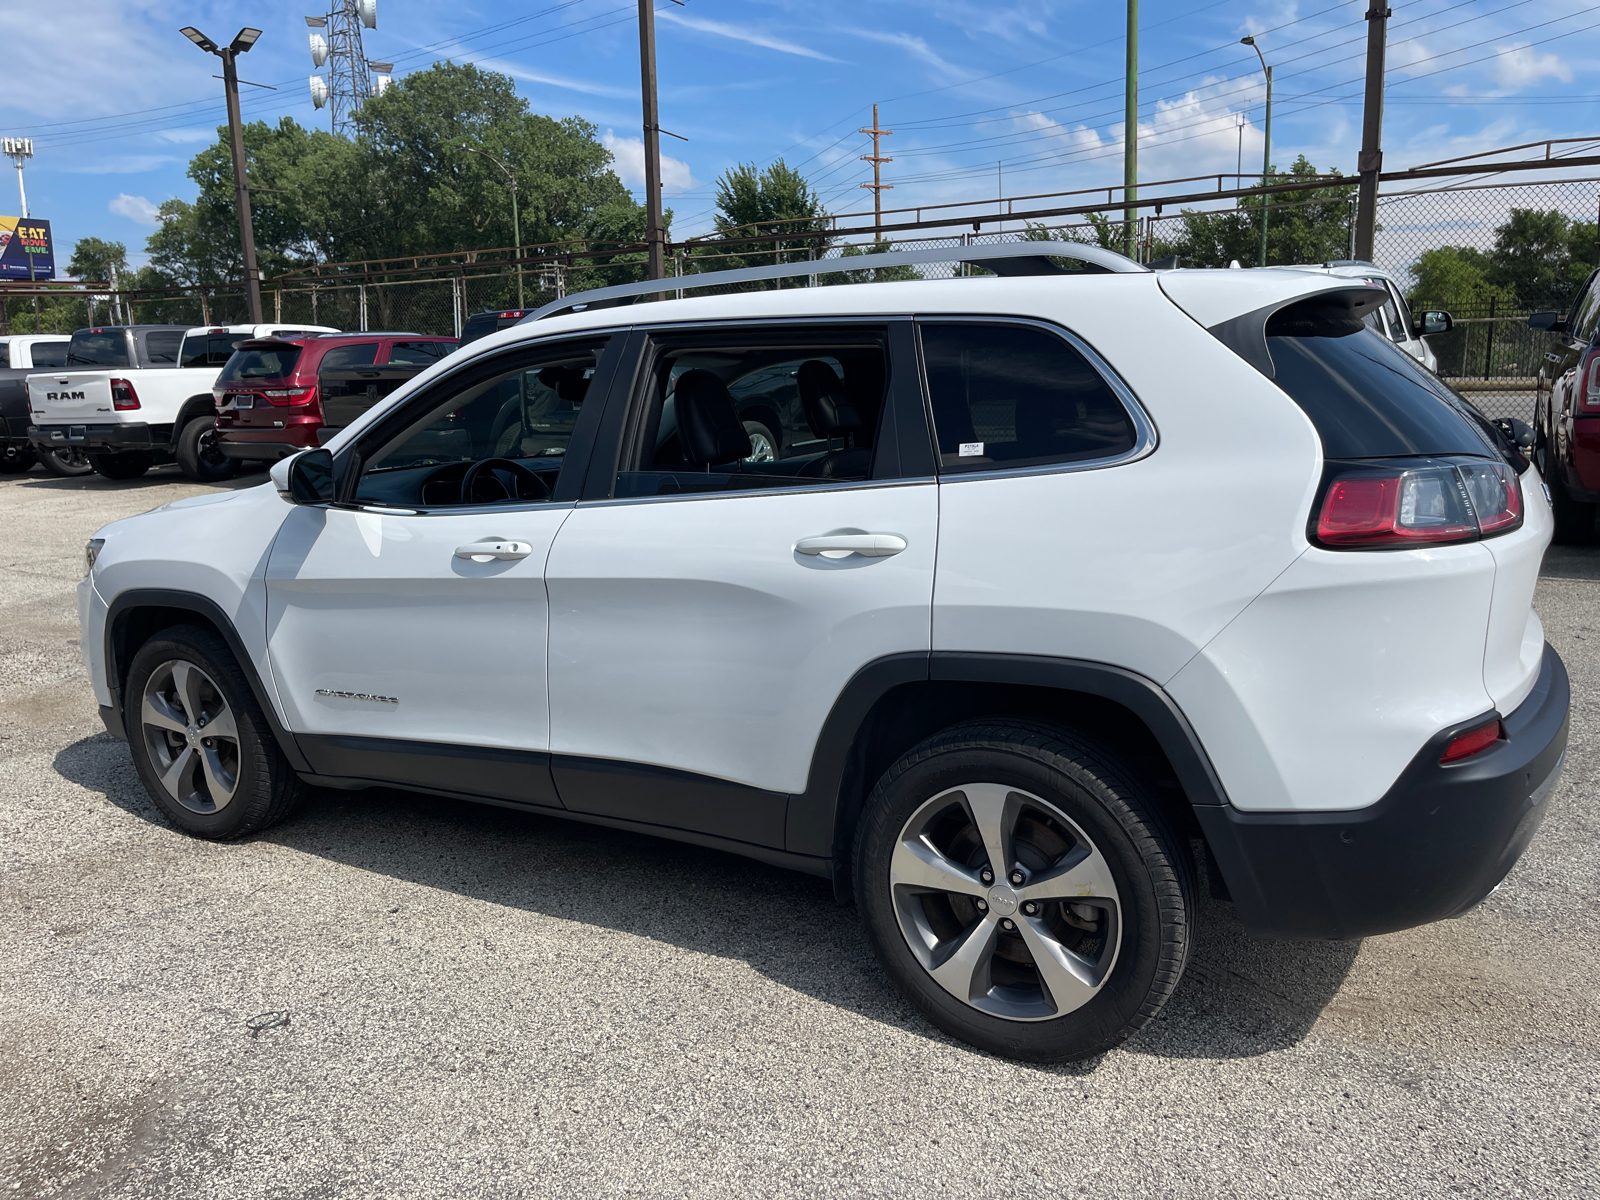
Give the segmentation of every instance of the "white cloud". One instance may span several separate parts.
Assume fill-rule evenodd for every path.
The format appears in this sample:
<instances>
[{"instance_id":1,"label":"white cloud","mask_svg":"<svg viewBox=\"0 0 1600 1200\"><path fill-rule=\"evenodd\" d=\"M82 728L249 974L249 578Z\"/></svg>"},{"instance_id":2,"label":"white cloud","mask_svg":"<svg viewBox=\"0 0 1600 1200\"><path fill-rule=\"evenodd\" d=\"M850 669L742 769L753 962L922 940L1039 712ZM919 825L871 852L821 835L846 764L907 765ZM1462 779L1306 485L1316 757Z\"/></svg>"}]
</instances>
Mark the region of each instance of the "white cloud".
<instances>
[{"instance_id":1,"label":"white cloud","mask_svg":"<svg viewBox=\"0 0 1600 1200\"><path fill-rule=\"evenodd\" d=\"M728 23L689 16L670 11L657 11L657 19L698 31L708 33L780 52L821 61L838 63L840 60L790 41L749 28Z\"/></svg>"},{"instance_id":2,"label":"white cloud","mask_svg":"<svg viewBox=\"0 0 1600 1200\"><path fill-rule=\"evenodd\" d=\"M944 59L934 50L924 38L904 32L885 32L851 28L840 31L847 34L883 44L900 47L916 58L952 77L961 77L969 73Z\"/></svg>"},{"instance_id":3,"label":"white cloud","mask_svg":"<svg viewBox=\"0 0 1600 1200\"><path fill-rule=\"evenodd\" d=\"M463 61L472 62L481 69L497 71L522 81L556 87L591 95L634 100L639 94L637 89L617 88L595 83L591 81L574 79L501 59L480 57L458 44L451 53ZM441 57L452 57L448 54Z\"/></svg>"},{"instance_id":4,"label":"white cloud","mask_svg":"<svg viewBox=\"0 0 1600 1200\"><path fill-rule=\"evenodd\" d=\"M109 211L114 215L121 216L140 224L150 226L158 226L160 222L158 206L145 197L119 193L108 205Z\"/></svg>"},{"instance_id":5,"label":"white cloud","mask_svg":"<svg viewBox=\"0 0 1600 1200\"><path fill-rule=\"evenodd\" d=\"M160 141L177 144L189 144L215 141L218 136L218 130L213 127L200 127L196 128L183 128L156 130L153 135Z\"/></svg>"},{"instance_id":6,"label":"white cloud","mask_svg":"<svg viewBox=\"0 0 1600 1200\"><path fill-rule=\"evenodd\" d=\"M1537 54L1525 42L1498 49L1494 64L1494 78L1501 88L1511 92L1534 86L1548 77L1564 83L1570 83L1573 78L1572 68L1555 53Z\"/></svg>"},{"instance_id":7,"label":"white cloud","mask_svg":"<svg viewBox=\"0 0 1600 1200\"><path fill-rule=\"evenodd\" d=\"M644 164L644 148L642 138L617 137L611 130L607 130L602 137L603 144L613 157L613 168L626 186L642 189L645 181ZM695 187L696 183L687 164L666 154L661 154L661 167L663 190L667 194L688 191Z\"/></svg>"}]
</instances>

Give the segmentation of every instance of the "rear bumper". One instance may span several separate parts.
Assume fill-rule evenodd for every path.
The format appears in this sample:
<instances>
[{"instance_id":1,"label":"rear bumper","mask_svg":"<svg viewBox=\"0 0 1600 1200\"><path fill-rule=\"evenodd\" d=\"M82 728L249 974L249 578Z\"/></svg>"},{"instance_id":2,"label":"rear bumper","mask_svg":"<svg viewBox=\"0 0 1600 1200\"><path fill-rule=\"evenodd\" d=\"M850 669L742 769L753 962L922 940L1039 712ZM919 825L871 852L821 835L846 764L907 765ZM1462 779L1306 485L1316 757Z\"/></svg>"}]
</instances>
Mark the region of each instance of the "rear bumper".
<instances>
[{"instance_id":1,"label":"rear bumper","mask_svg":"<svg viewBox=\"0 0 1600 1200\"><path fill-rule=\"evenodd\" d=\"M278 441L255 441L245 442L234 440L229 436L225 435L217 438L213 445L226 457L236 460L259 461L275 461L304 450L306 446Z\"/></svg>"},{"instance_id":2,"label":"rear bumper","mask_svg":"<svg viewBox=\"0 0 1600 1200\"><path fill-rule=\"evenodd\" d=\"M44 450L69 446L80 448L90 453L114 453L128 451L166 451L170 437L170 426L155 426L142 422L109 424L54 424L30 426L28 430L29 441L36 447Z\"/></svg>"},{"instance_id":3,"label":"rear bumper","mask_svg":"<svg viewBox=\"0 0 1600 1200\"><path fill-rule=\"evenodd\" d=\"M1461 914L1478 903L1504 879L1539 827L1561 770L1568 735L1569 683L1563 663L1547 644L1537 684L1520 706L1504 718L1505 740L1462 763L1443 767L1437 761L1451 735L1482 721L1481 717L1441 733L1427 743L1380 801L1364 809L1313 813L1246 813L1227 805L1193 807L1246 929L1259 936L1283 938L1353 938L1390 932Z\"/></svg>"}]
</instances>

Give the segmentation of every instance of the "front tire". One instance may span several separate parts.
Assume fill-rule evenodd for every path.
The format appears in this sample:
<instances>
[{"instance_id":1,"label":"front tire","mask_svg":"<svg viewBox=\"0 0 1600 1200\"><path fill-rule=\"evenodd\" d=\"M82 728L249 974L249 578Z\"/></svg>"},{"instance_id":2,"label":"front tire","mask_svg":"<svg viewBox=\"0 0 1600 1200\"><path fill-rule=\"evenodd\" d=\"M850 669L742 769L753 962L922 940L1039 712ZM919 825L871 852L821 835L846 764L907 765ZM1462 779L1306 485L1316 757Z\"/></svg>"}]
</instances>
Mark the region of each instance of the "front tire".
<instances>
[{"instance_id":1,"label":"front tire","mask_svg":"<svg viewBox=\"0 0 1600 1200\"><path fill-rule=\"evenodd\" d=\"M152 801L173 824L192 834L214 840L229 840L257 832L286 818L299 803L306 789L282 754L269 725L232 653L215 633L198 625L164 629L138 649L130 665L125 692L125 725L136 769Z\"/></svg>"},{"instance_id":2,"label":"front tire","mask_svg":"<svg viewBox=\"0 0 1600 1200\"><path fill-rule=\"evenodd\" d=\"M121 481L134 479L143 476L154 464L153 454L141 451L113 454L94 454L89 456L93 471L106 479Z\"/></svg>"},{"instance_id":3,"label":"front tire","mask_svg":"<svg viewBox=\"0 0 1600 1200\"><path fill-rule=\"evenodd\" d=\"M189 420L181 430L176 450L176 460L184 477L197 482L218 482L233 477L237 469L236 463L224 455L216 444L215 417L202 416Z\"/></svg>"},{"instance_id":4,"label":"front tire","mask_svg":"<svg viewBox=\"0 0 1600 1200\"><path fill-rule=\"evenodd\" d=\"M1191 947L1195 889L1188 854L1134 775L1087 739L1062 729L1018 720L960 724L908 751L878 782L858 826L855 850L855 892L874 953L903 995L945 1033L995 1054L1037 1062L1089 1058L1119 1045L1154 1017L1179 982Z\"/></svg>"}]
</instances>

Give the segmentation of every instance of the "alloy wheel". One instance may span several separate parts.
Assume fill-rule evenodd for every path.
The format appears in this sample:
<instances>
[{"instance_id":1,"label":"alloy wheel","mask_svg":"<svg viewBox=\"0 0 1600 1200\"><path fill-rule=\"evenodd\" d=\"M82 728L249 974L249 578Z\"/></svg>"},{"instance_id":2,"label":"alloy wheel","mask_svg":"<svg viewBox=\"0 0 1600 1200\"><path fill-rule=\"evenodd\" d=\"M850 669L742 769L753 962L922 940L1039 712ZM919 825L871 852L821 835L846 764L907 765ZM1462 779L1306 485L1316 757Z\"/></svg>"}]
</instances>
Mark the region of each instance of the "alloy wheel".
<instances>
[{"instance_id":1,"label":"alloy wheel","mask_svg":"<svg viewBox=\"0 0 1600 1200\"><path fill-rule=\"evenodd\" d=\"M1115 966L1122 939L1118 890L1106 859L1081 827L1054 805L1033 794L999 783L972 783L949 789L923 803L903 826L891 855L889 884L895 913L907 946L937 984L964 1003L991 1016L1020 1021L1050 1020L1082 1007L1097 995Z\"/></svg>"},{"instance_id":2,"label":"alloy wheel","mask_svg":"<svg viewBox=\"0 0 1600 1200\"><path fill-rule=\"evenodd\" d=\"M195 664L175 659L160 664L147 678L140 706L140 723L145 746L161 785L175 802L195 813L208 814L222 810L233 799L239 783L240 753L239 735L234 715L216 683Z\"/></svg>"}]
</instances>

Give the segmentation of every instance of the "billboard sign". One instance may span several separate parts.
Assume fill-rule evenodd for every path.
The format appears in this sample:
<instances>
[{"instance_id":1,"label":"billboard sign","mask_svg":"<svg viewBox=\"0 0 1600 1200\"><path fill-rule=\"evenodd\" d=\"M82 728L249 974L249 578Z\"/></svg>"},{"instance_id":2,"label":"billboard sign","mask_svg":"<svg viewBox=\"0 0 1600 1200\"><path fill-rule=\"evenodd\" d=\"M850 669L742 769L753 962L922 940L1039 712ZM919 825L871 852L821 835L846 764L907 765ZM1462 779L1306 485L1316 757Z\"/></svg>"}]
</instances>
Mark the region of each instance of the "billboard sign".
<instances>
[{"instance_id":1,"label":"billboard sign","mask_svg":"<svg viewBox=\"0 0 1600 1200\"><path fill-rule=\"evenodd\" d=\"M50 222L41 219L0 216L0 279L46 281L56 278Z\"/></svg>"}]
</instances>

